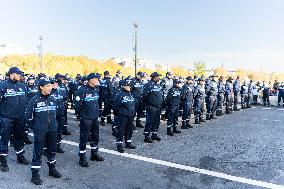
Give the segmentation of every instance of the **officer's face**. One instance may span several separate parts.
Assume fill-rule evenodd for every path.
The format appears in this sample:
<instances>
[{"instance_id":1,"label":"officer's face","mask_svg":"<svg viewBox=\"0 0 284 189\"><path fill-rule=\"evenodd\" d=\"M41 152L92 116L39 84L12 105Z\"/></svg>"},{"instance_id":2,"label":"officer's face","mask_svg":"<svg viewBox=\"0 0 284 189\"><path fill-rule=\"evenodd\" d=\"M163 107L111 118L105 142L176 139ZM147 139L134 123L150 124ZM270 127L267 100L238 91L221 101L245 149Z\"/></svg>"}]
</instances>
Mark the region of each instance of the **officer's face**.
<instances>
[{"instance_id":1,"label":"officer's face","mask_svg":"<svg viewBox=\"0 0 284 189\"><path fill-rule=\"evenodd\" d=\"M54 82L56 83L52 84L52 87L55 89L59 88L58 87L58 83Z\"/></svg>"},{"instance_id":2,"label":"officer's face","mask_svg":"<svg viewBox=\"0 0 284 189\"><path fill-rule=\"evenodd\" d=\"M131 87L129 86L123 86L123 89L128 92L132 91L131 90Z\"/></svg>"},{"instance_id":3,"label":"officer's face","mask_svg":"<svg viewBox=\"0 0 284 189\"><path fill-rule=\"evenodd\" d=\"M34 80L30 80L29 83L30 86L34 86L35 81Z\"/></svg>"},{"instance_id":4,"label":"officer's face","mask_svg":"<svg viewBox=\"0 0 284 189\"><path fill-rule=\"evenodd\" d=\"M154 77L154 81L157 82L161 81L160 80L160 77Z\"/></svg>"},{"instance_id":5,"label":"officer's face","mask_svg":"<svg viewBox=\"0 0 284 189\"><path fill-rule=\"evenodd\" d=\"M52 88L52 84L46 84L48 85L40 86L41 92L43 95L49 95L51 92Z\"/></svg>"},{"instance_id":6,"label":"officer's face","mask_svg":"<svg viewBox=\"0 0 284 189\"><path fill-rule=\"evenodd\" d=\"M204 85L204 81L202 80L198 82L201 84L199 85L203 86Z\"/></svg>"},{"instance_id":7,"label":"officer's face","mask_svg":"<svg viewBox=\"0 0 284 189\"><path fill-rule=\"evenodd\" d=\"M94 79L90 79L89 82L92 84L90 85L96 86L100 83L99 82L98 78L92 78Z\"/></svg>"},{"instance_id":8,"label":"officer's face","mask_svg":"<svg viewBox=\"0 0 284 189\"><path fill-rule=\"evenodd\" d=\"M19 81L21 77L21 75L16 73L14 73L10 75L10 78L15 81Z\"/></svg>"}]
</instances>

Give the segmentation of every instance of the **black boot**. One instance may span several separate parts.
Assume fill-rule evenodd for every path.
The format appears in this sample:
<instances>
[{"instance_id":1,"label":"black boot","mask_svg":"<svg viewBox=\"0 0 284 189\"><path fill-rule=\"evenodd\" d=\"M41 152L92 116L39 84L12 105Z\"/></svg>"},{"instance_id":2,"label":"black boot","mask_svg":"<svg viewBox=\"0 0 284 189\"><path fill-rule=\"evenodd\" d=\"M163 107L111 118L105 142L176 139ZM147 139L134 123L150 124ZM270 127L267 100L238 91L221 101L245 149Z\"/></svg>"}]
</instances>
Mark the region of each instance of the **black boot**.
<instances>
[{"instance_id":1,"label":"black boot","mask_svg":"<svg viewBox=\"0 0 284 189\"><path fill-rule=\"evenodd\" d=\"M175 136L174 135L172 131L171 127L167 127L167 135L171 136Z\"/></svg>"},{"instance_id":2,"label":"black boot","mask_svg":"<svg viewBox=\"0 0 284 189\"><path fill-rule=\"evenodd\" d=\"M221 116L221 111L219 110L216 111L216 116Z\"/></svg>"},{"instance_id":3,"label":"black boot","mask_svg":"<svg viewBox=\"0 0 284 189\"><path fill-rule=\"evenodd\" d=\"M58 142L57 147L57 151L55 152L60 153L64 153L64 150L62 149L60 144Z\"/></svg>"},{"instance_id":4,"label":"black boot","mask_svg":"<svg viewBox=\"0 0 284 189\"><path fill-rule=\"evenodd\" d=\"M186 121L184 120L183 119L181 129L189 129L186 124Z\"/></svg>"},{"instance_id":5,"label":"black boot","mask_svg":"<svg viewBox=\"0 0 284 189\"><path fill-rule=\"evenodd\" d=\"M210 115L208 114L206 114L206 120L211 120Z\"/></svg>"},{"instance_id":6,"label":"black boot","mask_svg":"<svg viewBox=\"0 0 284 189\"><path fill-rule=\"evenodd\" d=\"M177 129L177 126L173 126L173 133L181 133L181 131Z\"/></svg>"},{"instance_id":7,"label":"black boot","mask_svg":"<svg viewBox=\"0 0 284 189\"><path fill-rule=\"evenodd\" d=\"M43 150L43 156L47 156L47 149L45 147Z\"/></svg>"},{"instance_id":8,"label":"black boot","mask_svg":"<svg viewBox=\"0 0 284 189\"><path fill-rule=\"evenodd\" d=\"M149 143L153 143L153 141L150 137L149 135L145 135L145 137L144 142Z\"/></svg>"},{"instance_id":9,"label":"black boot","mask_svg":"<svg viewBox=\"0 0 284 189\"><path fill-rule=\"evenodd\" d=\"M93 161L104 161L104 158L100 156L97 152L98 151L92 150L91 152L91 156L90 160Z\"/></svg>"},{"instance_id":10,"label":"black boot","mask_svg":"<svg viewBox=\"0 0 284 189\"><path fill-rule=\"evenodd\" d=\"M186 127L189 128L193 128L193 127L189 122L189 120L187 120L186 123Z\"/></svg>"},{"instance_id":11,"label":"black boot","mask_svg":"<svg viewBox=\"0 0 284 189\"><path fill-rule=\"evenodd\" d=\"M200 124L199 119L200 118L195 118L195 124Z\"/></svg>"},{"instance_id":12,"label":"black boot","mask_svg":"<svg viewBox=\"0 0 284 189\"><path fill-rule=\"evenodd\" d=\"M236 111L240 111L240 110L236 105L233 110Z\"/></svg>"},{"instance_id":13,"label":"black boot","mask_svg":"<svg viewBox=\"0 0 284 189\"><path fill-rule=\"evenodd\" d=\"M22 152L21 154L19 154L17 155L17 159L18 163L25 165L31 164L30 163L24 156Z\"/></svg>"},{"instance_id":14,"label":"black boot","mask_svg":"<svg viewBox=\"0 0 284 189\"><path fill-rule=\"evenodd\" d=\"M156 134L158 133L153 133L151 137L152 140L161 141L161 138Z\"/></svg>"},{"instance_id":15,"label":"black boot","mask_svg":"<svg viewBox=\"0 0 284 189\"><path fill-rule=\"evenodd\" d=\"M202 115L200 118L199 116L199 122L207 122L203 119Z\"/></svg>"},{"instance_id":16,"label":"black boot","mask_svg":"<svg viewBox=\"0 0 284 189\"><path fill-rule=\"evenodd\" d=\"M136 146L131 143L126 143L125 148L132 149L136 149Z\"/></svg>"},{"instance_id":17,"label":"black boot","mask_svg":"<svg viewBox=\"0 0 284 189\"><path fill-rule=\"evenodd\" d=\"M125 151L122 145L120 144L118 145L117 146L117 151L120 153L124 153Z\"/></svg>"},{"instance_id":18,"label":"black boot","mask_svg":"<svg viewBox=\"0 0 284 189\"><path fill-rule=\"evenodd\" d=\"M79 164L83 167L89 167L89 165L86 159L85 154L80 154L79 157L80 157Z\"/></svg>"},{"instance_id":19,"label":"black boot","mask_svg":"<svg viewBox=\"0 0 284 189\"><path fill-rule=\"evenodd\" d=\"M102 117L101 118L100 124L103 126L105 126L105 119L106 118Z\"/></svg>"},{"instance_id":20,"label":"black boot","mask_svg":"<svg viewBox=\"0 0 284 189\"><path fill-rule=\"evenodd\" d=\"M107 123L108 123L112 124L113 122L110 115L108 115L107 118Z\"/></svg>"},{"instance_id":21,"label":"black boot","mask_svg":"<svg viewBox=\"0 0 284 189\"><path fill-rule=\"evenodd\" d=\"M144 127L141 122L142 121L138 119L137 121L136 119L136 127L143 128L144 128Z\"/></svg>"},{"instance_id":22,"label":"black boot","mask_svg":"<svg viewBox=\"0 0 284 189\"><path fill-rule=\"evenodd\" d=\"M62 131L62 135L71 135L71 133L67 130L67 126L65 124Z\"/></svg>"},{"instance_id":23,"label":"black boot","mask_svg":"<svg viewBox=\"0 0 284 189\"><path fill-rule=\"evenodd\" d=\"M48 164L49 168L49 176L51 176L55 178L60 178L63 176L56 170L55 165L56 164Z\"/></svg>"},{"instance_id":24,"label":"black boot","mask_svg":"<svg viewBox=\"0 0 284 189\"><path fill-rule=\"evenodd\" d=\"M42 185L43 183L43 182L40 177L39 173L39 169L31 169L32 171L32 175L31 182L35 184L36 185Z\"/></svg>"},{"instance_id":25,"label":"black boot","mask_svg":"<svg viewBox=\"0 0 284 189\"><path fill-rule=\"evenodd\" d=\"M211 121L213 119L218 119L214 116L213 112L210 116Z\"/></svg>"},{"instance_id":26,"label":"black boot","mask_svg":"<svg viewBox=\"0 0 284 189\"><path fill-rule=\"evenodd\" d=\"M32 144L33 142L29 139L28 134L29 133L25 133L24 142L26 145Z\"/></svg>"},{"instance_id":27,"label":"black boot","mask_svg":"<svg viewBox=\"0 0 284 189\"><path fill-rule=\"evenodd\" d=\"M7 162L6 156L0 156L0 169L2 172L6 172L10 170L9 169Z\"/></svg>"}]
</instances>

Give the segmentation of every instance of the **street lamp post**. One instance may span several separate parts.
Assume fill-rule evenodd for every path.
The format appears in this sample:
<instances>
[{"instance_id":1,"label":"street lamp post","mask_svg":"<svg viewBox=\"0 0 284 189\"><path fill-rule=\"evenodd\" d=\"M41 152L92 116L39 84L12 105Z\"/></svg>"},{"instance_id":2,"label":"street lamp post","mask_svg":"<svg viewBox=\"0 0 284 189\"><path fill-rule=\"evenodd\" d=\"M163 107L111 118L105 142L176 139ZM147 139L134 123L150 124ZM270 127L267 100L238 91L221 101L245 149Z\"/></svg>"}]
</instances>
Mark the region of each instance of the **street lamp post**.
<instances>
[{"instance_id":1,"label":"street lamp post","mask_svg":"<svg viewBox=\"0 0 284 189\"><path fill-rule=\"evenodd\" d=\"M134 36L134 63L135 73L134 77L136 76L137 72L137 34L138 26L138 22L134 22L133 25L135 30L134 33L135 31Z\"/></svg>"},{"instance_id":2,"label":"street lamp post","mask_svg":"<svg viewBox=\"0 0 284 189\"><path fill-rule=\"evenodd\" d=\"M39 52L40 60L40 68L42 74L43 72L43 58L42 43L43 38L44 40L43 36L39 36L40 43L38 48Z\"/></svg>"}]
</instances>

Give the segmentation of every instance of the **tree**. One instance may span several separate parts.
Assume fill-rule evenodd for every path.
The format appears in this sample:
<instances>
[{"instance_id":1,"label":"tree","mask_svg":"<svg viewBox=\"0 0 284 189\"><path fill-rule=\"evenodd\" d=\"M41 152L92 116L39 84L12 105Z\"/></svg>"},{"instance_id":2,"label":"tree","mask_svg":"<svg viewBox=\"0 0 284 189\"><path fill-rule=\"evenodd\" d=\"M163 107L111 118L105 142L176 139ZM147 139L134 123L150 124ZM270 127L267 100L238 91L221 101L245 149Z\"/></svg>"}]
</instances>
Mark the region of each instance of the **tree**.
<instances>
[{"instance_id":1,"label":"tree","mask_svg":"<svg viewBox=\"0 0 284 189\"><path fill-rule=\"evenodd\" d=\"M199 77L207 75L206 74L206 64L202 62L198 62L194 63L194 75L200 76Z\"/></svg>"}]
</instances>

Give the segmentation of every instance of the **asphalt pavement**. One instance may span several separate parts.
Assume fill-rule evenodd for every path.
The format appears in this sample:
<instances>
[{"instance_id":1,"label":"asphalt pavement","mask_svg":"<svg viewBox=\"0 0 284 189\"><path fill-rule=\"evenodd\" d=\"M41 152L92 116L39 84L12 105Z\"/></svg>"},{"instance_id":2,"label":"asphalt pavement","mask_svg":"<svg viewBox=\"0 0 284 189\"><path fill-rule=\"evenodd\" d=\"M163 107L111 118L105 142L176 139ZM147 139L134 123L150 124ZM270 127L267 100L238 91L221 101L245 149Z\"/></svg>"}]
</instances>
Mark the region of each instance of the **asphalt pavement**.
<instances>
[{"instance_id":1,"label":"asphalt pavement","mask_svg":"<svg viewBox=\"0 0 284 189\"><path fill-rule=\"evenodd\" d=\"M11 170L7 173L0 172L0 189L20 188L24 189L39 188L66 188L71 189L76 188L85 189L83 188L148 189L184 188L189 189L212 189L264 188L284 188L284 139L284 109L276 107L265 107L259 106L222 116L217 119L194 127L172 137L166 135L166 125L163 121L159 133L163 141L150 144L143 143L143 129L138 129L134 132L133 141L138 147L133 150L126 150L125 154L116 153L115 139L111 134L111 127L108 123L105 127L100 126L100 154L105 158L105 162L95 162L89 161L90 167L86 168L79 167L78 160L79 123L70 110L68 117L69 129L73 134L69 136L63 136L64 140L62 146L65 151L65 154L57 154L57 168L64 176L60 179L55 179L48 176L48 169L45 156L43 159L43 165L40 171L44 184L39 187L33 185L30 181L31 175L30 166L26 166L17 164L14 149L10 148L8 163ZM31 160L33 145L29 145L25 147L27 159ZM88 159L90 155L90 150L86 150Z\"/></svg>"}]
</instances>

